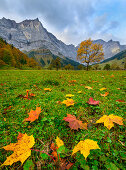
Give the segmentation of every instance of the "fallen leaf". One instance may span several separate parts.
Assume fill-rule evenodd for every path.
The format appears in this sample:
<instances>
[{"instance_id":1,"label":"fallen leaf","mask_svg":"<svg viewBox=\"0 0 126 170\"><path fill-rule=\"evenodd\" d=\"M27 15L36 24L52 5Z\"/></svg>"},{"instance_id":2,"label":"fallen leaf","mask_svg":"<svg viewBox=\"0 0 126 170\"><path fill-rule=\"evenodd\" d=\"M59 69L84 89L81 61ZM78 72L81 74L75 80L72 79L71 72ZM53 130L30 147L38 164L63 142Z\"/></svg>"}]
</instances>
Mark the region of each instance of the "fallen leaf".
<instances>
[{"instance_id":1,"label":"fallen leaf","mask_svg":"<svg viewBox=\"0 0 126 170\"><path fill-rule=\"evenodd\" d=\"M32 110L28 113L29 117L24 120L26 121L30 121L30 123L36 120L37 118L38 120L39 115L41 112L41 108L40 107L36 107L36 108L35 112L34 110Z\"/></svg>"},{"instance_id":2,"label":"fallen leaf","mask_svg":"<svg viewBox=\"0 0 126 170\"><path fill-rule=\"evenodd\" d=\"M83 129L87 129L87 123L82 123L82 121L76 119L76 117L70 114L67 114L67 117L64 117L63 121L64 120L68 122L69 122L69 126L71 129L78 130L78 128Z\"/></svg>"},{"instance_id":3,"label":"fallen leaf","mask_svg":"<svg viewBox=\"0 0 126 170\"><path fill-rule=\"evenodd\" d=\"M76 81L77 80L73 80L69 81L69 83L75 83Z\"/></svg>"},{"instance_id":4,"label":"fallen leaf","mask_svg":"<svg viewBox=\"0 0 126 170\"><path fill-rule=\"evenodd\" d=\"M85 86L85 88L90 89L91 89L93 88L89 86Z\"/></svg>"},{"instance_id":5,"label":"fallen leaf","mask_svg":"<svg viewBox=\"0 0 126 170\"><path fill-rule=\"evenodd\" d=\"M2 164L2 166L5 165L10 165L10 166L15 162L19 161L23 164L26 159L31 155L31 151L30 148L32 148L35 143L35 141L33 135L29 136L25 133L21 139L17 141L19 142L15 143L9 143L11 144L3 147L6 150L11 150L15 152L8 157L7 156L7 160Z\"/></svg>"},{"instance_id":6,"label":"fallen leaf","mask_svg":"<svg viewBox=\"0 0 126 170\"><path fill-rule=\"evenodd\" d=\"M112 75L109 77L113 78L116 76Z\"/></svg>"},{"instance_id":7,"label":"fallen leaf","mask_svg":"<svg viewBox=\"0 0 126 170\"><path fill-rule=\"evenodd\" d=\"M56 142L56 143L58 147L59 149L59 147L64 145L64 143L57 135Z\"/></svg>"},{"instance_id":8,"label":"fallen leaf","mask_svg":"<svg viewBox=\"0 0 126 170\"><path fill-rule=\"evenodd\" d=\"M82 91L78 91L79 94L83 92Z\"/></svg>"},{"instance_id":9,"label":"fallen leaf","mask_svg":"<svg viewBox=\"0 0 126 170\"><path fill-rule=\"evenodd\" d=\"M110 92L105 92L105 94L100 94L101 96L106 97L109 93Z\"/></svg>"},{"instance_id":10,"label":"fallen leaf","mask_svg":"<svg viewBox=\"0 0 126 170\"><path fill-rule=\"evenodd\" d=\"M114 123L120 124L119 125L123 125L123 121L122 121L123 118L119 117L119 116L116 116L112 114L108 116L107 115L103 115L99 120L96 121L96 123L104 123L104 126L106 126L110 130L111 128L114 127ZM115 122L113 123L113 122Z\"/></svg>"},{"instance_id":11,"label":"fallen leaf","mask_svg":"<svg viewBox=\"0 0 126 170\"><path fill-rule=\"evenodd\" d=\"M73 163L72 164L69 160L65 159L61 159L60 161L60 165L58 166L60 166L60 170L64 170L69 169L72 167Z\"/></svg>"},{"instance_id":12,"label":"fallen leaf","mask_svg":"<svg viewBox=\"0 0 126 170\"><path fill-rule=\"evenodd\" d=\"M74 100L72 99L67 98L67 100L65 100L61 103L66 104L67 107L70 106L74 105Z\"/></svg>"},{"instance_id":13,"label":"fallen leaf","mask_svg":"<svg viewBox=\"0 0 126 170\"><path fill-rule=\"evenodd\" d=\"M115 101L117 102L126 102L123 100L118 99L118 100Z\"/></svg>"},{"instance_id":14,"label":"fallen leaf","mask_svg":"<svg viewBox=\"0 0 126 170\"><path fill-rule=\"evenodd\" d=\"M73 150L72 155L79 151L82 153L80 154L84 154L83 155L85 158L85 160L90 153L90 150L93 149L100 149L96 141L90 140L91 139L87 139L83 141L81 141L75 146Z\"/></svg>"},{"instance_id":15,"label":"fallen leaf","mask_svg":"<svg viewBox=\"0 0 126 170\"><path fill-rule=\"evenodd\" d=\"M90 97L88 102L87 103L91 105L98 105L99 103L99 101L92 100L94 99Z\"/></svg>"},{"instance_id":16,"label":"fallen leaf","mask_svg":"<svg viewBox=\"0 0 126 170\"><path fill-rule=\"evenodd\" d=\"M49 92L53 90L49 88L44 88L44 91L49 91Z\"/></svg>"},{"instance_id":17,"label":"fallen leaf","mask_svg":"<svg viewBox=\"0 0 126 170\"><path fill-rule=\"evenodd\" d=\"M66 97L70 97L70 98L74 96L75 95L70 94L66 94Z\"/></svg>"},{"instance_id":18,"label":"fallen leaf","mask_svg":"<svg viewBox=\"0 0 126 170\"><path fill-rule=\"evenodd\" d=\"M101 88L100 91L106 90L108 88Z\"/></svg>"}]
</instances>

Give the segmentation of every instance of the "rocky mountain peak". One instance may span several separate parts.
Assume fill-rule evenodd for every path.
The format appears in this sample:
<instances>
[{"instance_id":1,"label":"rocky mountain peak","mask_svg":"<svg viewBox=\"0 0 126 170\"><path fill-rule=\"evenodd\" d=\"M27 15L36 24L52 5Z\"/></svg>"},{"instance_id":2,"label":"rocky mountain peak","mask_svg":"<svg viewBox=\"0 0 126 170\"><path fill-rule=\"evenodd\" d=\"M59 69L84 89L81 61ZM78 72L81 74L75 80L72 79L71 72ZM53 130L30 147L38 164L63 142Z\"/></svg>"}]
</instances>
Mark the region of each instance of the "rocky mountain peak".
<instances>
[{"instance_id":1,"label":"rocky mountain peak","mask_svg":"<svg viewBox=\"0 0 126 170\"><path fill-rule=\"evenodd\" d=\"M67 45L60 40L57 39L53 34L48 32L43 26L41 22L40 22L38 18L34 19L27 19L19 23L17 23L13 20L7 19L3 17L4 18L0 19L0 37L1 37L7 41L8 43L13 44L13 45L21 50L24 50L29 51L33 49L45 48L48 49L54 54L61 57L65 56L70 58L76 61L77 49L79 46L79 44L76 48L73 44ZM111 57L121 51L126 49L126 45L119 45L121 44L117 41L110 40L107 42L101 39L100 39L92 41L95 43L98 43L103 45L103 49L105 56L104 58L106 59Z\"/></svg>"}]
</instances>

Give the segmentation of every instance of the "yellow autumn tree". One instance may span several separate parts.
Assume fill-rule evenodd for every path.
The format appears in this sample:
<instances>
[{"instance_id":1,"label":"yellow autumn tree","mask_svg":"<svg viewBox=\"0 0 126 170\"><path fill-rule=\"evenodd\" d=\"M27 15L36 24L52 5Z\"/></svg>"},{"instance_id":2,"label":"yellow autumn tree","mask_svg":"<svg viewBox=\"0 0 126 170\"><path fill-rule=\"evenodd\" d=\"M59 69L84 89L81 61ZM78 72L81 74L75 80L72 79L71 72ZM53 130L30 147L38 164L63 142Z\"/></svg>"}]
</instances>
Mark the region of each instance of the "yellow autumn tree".
<instances>
[{"instance_id":1,"label":"yellow autumn tree","mask_svg":"<svg viewBox=\"0 0 126 170\"><path fill-rule=\"evenodd\" d=\"M104 57L103 48L101 44L92 43L94 42L90 39L86 40L81 42L79 47L77 51L77 60L80 60L82 64L83 63L86 63L87 65L87 71L89 68L89 64L92 63L100 62L103 58L104 60Z\"/></svg>"}]
</instances>

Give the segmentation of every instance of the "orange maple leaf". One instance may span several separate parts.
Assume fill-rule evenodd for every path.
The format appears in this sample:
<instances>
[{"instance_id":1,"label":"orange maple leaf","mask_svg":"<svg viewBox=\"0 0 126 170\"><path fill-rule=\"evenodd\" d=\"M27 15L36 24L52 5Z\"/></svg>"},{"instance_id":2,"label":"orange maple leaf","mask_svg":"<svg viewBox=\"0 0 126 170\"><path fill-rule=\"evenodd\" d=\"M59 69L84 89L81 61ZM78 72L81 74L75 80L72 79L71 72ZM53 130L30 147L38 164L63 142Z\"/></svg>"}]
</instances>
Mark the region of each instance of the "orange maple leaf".
<instances>
[{"instance_id":1,"label":"orange maple leaf","mask_svg":"<svg viewBox=\"0 0 126 170\"><path fill-rule=\"evenodd\" d=\"M5 165L9 165L11 166L14 162L21 161L22 165L26 159L31 155L31 151L30 147L31 149L35 143L33 135L29 136L25 133L26 134L22 134L22 137L20 137L17 143L9 143L11 144L3 147L6 150L11 150L15 152L8 157L7 156L7 160L2 164L2 166Z\"/></svg>"},{"instance_id":2,"label":"orange maple leaf","mask_svg":"<svg viewBox=\"0 0 126 170\"><path fill-rule=\"evenodd\" d=\"M110 92L105 92L105 94L100 94L101 96L106 97L109 93Z\"/></svg>"},{"instance_id":3,"label":"orange maple leaf","mask_svg":"<svg viewBox=\"0 0 126 170\"><path fill-rule=\"evenodd\" d=\"M118 116L116 116L112 114L108 116L107 115L103 115L100 119L95 122L98 123L104 123L104 127L105 125L109 130L113 127L114 127L113 121L114 122L120 125L123 125L123 121L121 120L124 119Z\"/></svg>"},{"instance_id":4,"label":"orange maple leaf","mask_svg":"<svg viewBox=\"0 0 126 170\"><path fill-rule=\"evenodd\" d=\"M82 121L76 119L76 117L70 114L67 114L67 117L64 117L63 121L64 120L69 122L69 126L71 129L78 130L78 128L83 129L87 129L87 123L82 123Z\"/></svg>"},{"instance_id":5,"label":"orange maple leaf","mask_svg":"<svg viewBox=\"0 0 126 170\"><path fill-rule=\"evenodd\" d=\"M34 110L32 110L28 113L29 117L24 120L26 121L30 121L30 123L36 120L37 118L38 120L39 115L41 112L41 108L40 107L36 107L36 108L35 112Z\"/></svg>"}]
</instances>

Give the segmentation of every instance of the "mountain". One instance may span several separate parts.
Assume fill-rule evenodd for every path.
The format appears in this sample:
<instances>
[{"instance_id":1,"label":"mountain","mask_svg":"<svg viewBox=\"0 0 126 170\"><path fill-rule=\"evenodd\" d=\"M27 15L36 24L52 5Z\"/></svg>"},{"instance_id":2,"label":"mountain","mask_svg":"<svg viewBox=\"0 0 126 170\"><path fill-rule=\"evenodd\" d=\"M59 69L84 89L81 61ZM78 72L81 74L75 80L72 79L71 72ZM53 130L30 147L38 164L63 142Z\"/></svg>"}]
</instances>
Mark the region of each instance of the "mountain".
<instances>
[{"instance_id":1,"label":"mountain","mask_svg":"<svg viewBox=\"0 0 126 170\"><path fill-rule=\"evenodd\" d=\"M8 68L12 67L14 68L25 69L34 68L38 69L39 64L32 58L30 58L25 54L18 49L14 47L15 46L9 44L4 40L1 38L0 39L0 68L3 69L4 67Z\"/></svg>"},{"instance_id":2,"label":"mountain","mask_svg":"<svg viewBox=\"0 0 126 170\"><path fill-rule=\"evenodd\" d=\"M105 63L116 59L117 60L126 59L126 50L122 51L118 53L112 57L105 60L100 63Z\"/></svg>"},{"instance_id":3,"label":"mountain","mask_svg":"<svg viewBox=\"0 0 126 170\"><path fill-rule=\"evenodd\" d=\"M125 50L123 51L122 51L112 57L105 60L100 63L99 66L103 69L106 64L108 64L114 68L114 67L117 68L124 69L126 62L126 50Z\"/></svg>"},{"instance_id":4,"label":"mountain","mask_svg":"<svg viewBox=\"0 0 126 170\"><path fill-rule=\"evenodd\" d=\"M33 49L44 48L45 50L45 48L49 49L52 53L61 57L65 56L75 60L76 56L76 47L75 49L74 45L67 45L61 41L57 39L54 35L50 33L44 28L42 24L39 20L38 18L33 20L25 20L19 23L17 23L13 20L3 18L1 19L0 20L0 36L8 42L8 43L13 44L13 45L21 50L24 50L29 51Z\"/></svg>"},{"instance_id":5,"label":"mountain","mask_svg":"<svg viewBox=\"0 0 126 170\"><path fill-rule=\"evenodd\" d=\"M13 20L3 18L1 19L0 20L0 37L1 37L9 43L14 45L16 47L23 51L23 50L28 51L35 49L43 48L44 49L48 49L50 50L52 54L56 55L62 58L64 56L71 59L76 61L77 49L79 46L79 44L76 48L74 45L67 45L60 40L57 39L53 34L48 32L43 26L39 19L37 18L33 20L25 20L19 23L17 23ZM99 40L94 40L94 43L99 43L103 45L103 50L105 55L104 57L105 59L110 58L119 52L126 50L126 45L119 45L121 44L117 41L115 41L111 40L107 42L101 39L97 39Z\"/></svg>"},{"instance_id":6,"label":"mountain","mask_svg":"<svg viewBox=\"0 0 126 170\"><path fill-rule=\"evenodd\" d=\"M104 59L106 59L110 58L120 52L124 50L126 50L126 45L120 45L119 41L116 41L110 40L107 42L101 39L97 39L99 40L95 40L92 42L100 44L103 46L104 55Z\"/></svg>"},{"instance_id":7,"label":"mountain","mask_svg":"<svg viewBox=\"0 0 126 170\"><path fill-rule=\"evenodd\" d=\"M33 57L42 67L47 68L48 68L50 64L51 64L53 60L54 60L59 56L57 56L53 54L52 53L49 49L43 49L42 48L38 49L32 50L28 52L25 51L25 52L28 56L29 58ZM60 57L61 67L67 66L66 65L70 64L75 67L73 68L76 69L77 69L77 66L80 65L79 63L71 59L66 57L62 57L61 59Z\"/></svg>"}]
</instances>

